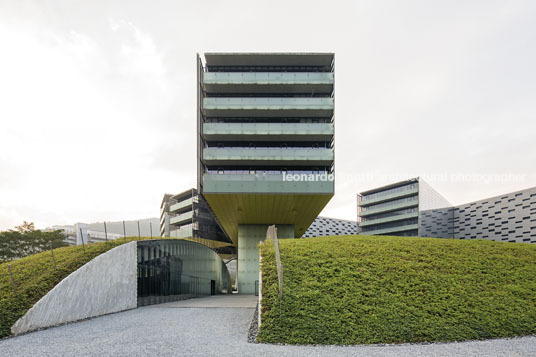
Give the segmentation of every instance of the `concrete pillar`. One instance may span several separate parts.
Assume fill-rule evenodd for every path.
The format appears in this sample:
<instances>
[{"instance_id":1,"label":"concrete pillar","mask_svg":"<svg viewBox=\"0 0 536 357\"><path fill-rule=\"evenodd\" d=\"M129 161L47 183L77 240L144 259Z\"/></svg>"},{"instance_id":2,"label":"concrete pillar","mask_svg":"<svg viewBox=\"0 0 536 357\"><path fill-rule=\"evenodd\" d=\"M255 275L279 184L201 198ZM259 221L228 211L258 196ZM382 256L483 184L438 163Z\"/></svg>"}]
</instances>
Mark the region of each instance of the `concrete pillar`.
<instances>
[{"instance_id":1,"label":"concrete pillar","mask_svg":"<svg viewBox=\"0 0 536 357\"><path fill-rule=\"evenodd\" d=\"M238 248L237 271L237 289L240 294L255 294L256 281L258 281L259 267L259 253L257 245L266 238L266 234L269 224L260 224L258 225L238 225ZM278 238L294 238L294 225L276 225L277 228Z\"/></svg>"}]
</instances>

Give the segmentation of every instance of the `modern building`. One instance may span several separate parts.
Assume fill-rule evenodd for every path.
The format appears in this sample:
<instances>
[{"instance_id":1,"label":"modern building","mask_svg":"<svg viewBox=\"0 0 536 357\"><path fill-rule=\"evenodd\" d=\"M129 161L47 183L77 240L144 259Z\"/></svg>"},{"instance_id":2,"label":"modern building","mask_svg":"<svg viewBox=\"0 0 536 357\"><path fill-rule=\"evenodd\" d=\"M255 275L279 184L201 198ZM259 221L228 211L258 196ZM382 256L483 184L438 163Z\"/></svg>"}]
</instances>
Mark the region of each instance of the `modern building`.
<instances>
[{"instance_id":1,"label":"modern building","mask_svg":"<svg viewBox=\"0 0 536 357\"><path fill-rule=\"evenodd\" d=\"M302 238L320 237L327 236L354 235L358 234L358 227L356 221L352 221L318 216L313 222L302 236Z\"/></svg>"},{"instance_id":2,"label":"modern building","mask_svg":"<svg viewBox=\"0 0 536 357\"><path fill-rule=\"evenodd\" d=\"M459 239L485 239L499 241L515 242L536 243L536 187L527 189L453 207L453 213L454 217L453 224L454 238Z\"/></svg>"},{"instance_id":3,"label":"modern building","mask_svg":"<svg viewBox=\"0 0 536 357\"><path fill-rule=\"evenodd\" d=\"M238 249L238 266L237 283L239 293L253 293L258 279L258 242L265 238L268 225L276 224L279 238L301 237L334 194L334 181L328 178L334 169L334 55L330 53L206 53L203 59L198 55L198 95L197 128L198 152L198 191L203 195L224 231Z\"/></svg>"},{"instance_id":4,"label":"modern building","mask_svg":"<svg viewBox=\"0 0 536 357\"><path fill-rule=\"evenodd\" d=\"M422 179L415 178L363 192L357 196L358 224L360 232L367 235L385 235L418 236L427 229L426 224L430 219L425 219L425 215L439 212L437 216L445 225L443 230L436 232L436 236L447 238L452 235L452 230L448 229L448 224L453 218L447 211L444 216L442 209L453 206ZM437 223L438 229L444 226Z\"/></svg>"},{"instance_id":5,"label":"modern building","mask_svg":"<svg viewBox=\"0 0 536 357\"><path fill-rule=\"evenodd\" d=\"M160 237L169 237L171 228L170 225L170 206L174 203L170 202L174 195L165 193L160 206L160 219L159 223L160 227Z\"/></svg>"},{"instance_id":6,"label":"modern building","mask_svg":"<svg viewBox=\"0 0 536 357\"><path fill-rule=\"evenodd\" d=\"M421 179L416 179L404 181L358 194L358 223L361 234L372 235L395 235L445 238L466 239L485 239L499 241L536 243L536 188L532 188L457 206L453 206Z\"/></svg>"},{"instance_id":7,"label":"modern building","mask_svg":"<svg viewBox=\"0 0 536 357\"><path fill-rule=\"evenodd\" d=\"M193 188L176 195L172 195L168 194L164 195L161 206L160 228L161 236L166 237L182 238L200 243L214 250L218 253L226 258L232 258L236 253L236 249L232 246L232 242L226 234L221 228L215 218L211 213L210 208L202 196L198 195L197 190Z\"/></svg>"}]
</instances>

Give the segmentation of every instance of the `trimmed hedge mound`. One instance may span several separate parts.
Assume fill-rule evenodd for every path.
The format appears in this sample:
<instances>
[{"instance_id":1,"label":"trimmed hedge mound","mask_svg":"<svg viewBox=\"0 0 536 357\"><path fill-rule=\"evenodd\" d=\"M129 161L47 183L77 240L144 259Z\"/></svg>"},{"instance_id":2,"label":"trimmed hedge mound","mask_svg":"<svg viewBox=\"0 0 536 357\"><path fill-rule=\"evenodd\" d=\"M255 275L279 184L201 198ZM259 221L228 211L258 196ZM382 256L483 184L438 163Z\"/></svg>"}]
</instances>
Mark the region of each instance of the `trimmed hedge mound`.
<instances>
[{"instance_id":1,"label":"trimmed hedge mound","mask_svg":"<svg viewBox=\"0 0 536 357\"><path fill-rule=\"evenodd\" d=\"M55 270L51 252L47 251L22 258L11 262L0 264L0 338L11 334L11 326L21 317L42 297L63 279L86 263L101 254L117 246L139 238L128 237L106 242L86 245L86 252L81 245L58 248L54 249L54 254L58 269ZM10 263L17 294L15 294L12 287L8 271L8 265Z\"/></svg>"},{"instance_id":2,"label":"trimmed hedge mound","mask_svg":"<svg viewBox=\"0 0 536 357\"><path fill-rule=\"evenodd\" d=\"M269 242L261 244L262 294L261 328L258 337L259 342L299 344L365 344L473 340L536 334L536 245L475 240L467 241L450 239L367 236L345 236L287 240L280 240L281 257L284 271L284 298L279 300L278 283L273 244Z\"/></svg>"}]
</instances>

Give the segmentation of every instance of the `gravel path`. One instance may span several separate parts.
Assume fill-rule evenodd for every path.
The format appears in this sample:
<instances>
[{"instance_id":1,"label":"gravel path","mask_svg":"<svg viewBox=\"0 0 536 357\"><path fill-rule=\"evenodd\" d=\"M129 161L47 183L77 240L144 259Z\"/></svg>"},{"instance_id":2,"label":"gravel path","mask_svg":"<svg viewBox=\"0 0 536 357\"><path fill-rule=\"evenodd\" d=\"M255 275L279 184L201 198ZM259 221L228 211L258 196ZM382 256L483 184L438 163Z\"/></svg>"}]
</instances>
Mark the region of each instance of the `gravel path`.
<instances>
[{"instance_id":1,"label":"gravel path","mask_svg":"<svg viewBox=\"0 0 536 357\"><path fill-rule=\"evenodd\" d=\"M146 307L61 326L16 337L0 340L0 356L149 356L309 356L451 356L536 356L536 337L530 337L472 342L420 345L356 346L349 347L327 346L285 346L247 343L248 329L255 309L250 307L197 307L176 305L172 307L162 305Z\"/></svg>"}]
</instances>

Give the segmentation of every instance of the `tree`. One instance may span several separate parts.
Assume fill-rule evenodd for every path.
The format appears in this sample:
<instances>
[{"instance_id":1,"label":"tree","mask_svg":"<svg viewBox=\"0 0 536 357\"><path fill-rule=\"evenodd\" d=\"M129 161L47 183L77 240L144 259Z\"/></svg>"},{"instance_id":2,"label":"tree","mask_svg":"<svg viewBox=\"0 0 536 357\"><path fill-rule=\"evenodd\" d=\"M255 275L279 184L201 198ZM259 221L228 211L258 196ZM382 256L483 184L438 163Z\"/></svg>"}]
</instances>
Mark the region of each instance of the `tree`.
<instances>
[{"instance_id":1,"label":"tree","mask_svg":"<svg viewBox=\"0 0 536 357\"><path fill-rule=\"evenodd\" d=\"M35 226L33 222L29 222L25 221L20 225L15 227L16 231L20 232L21 233L30 232L35 230Z\"/></svg>"},{"instance_id":2,"label":"tree","mask_svg":"<svg viewBox=\"0 0 536 357\"><path fill-rule=\"evenodd\" d=\"M25 256L41 252L48 249L51 247L55 248L68 245L64 241L65 237L62 232L58 230L54 231L47 231L35 230L34 224L25 221L22 225L15 227L15 230L11 230L0 232L0 262L3 262L21 258Z\"/></svg>"}]
</instances>

